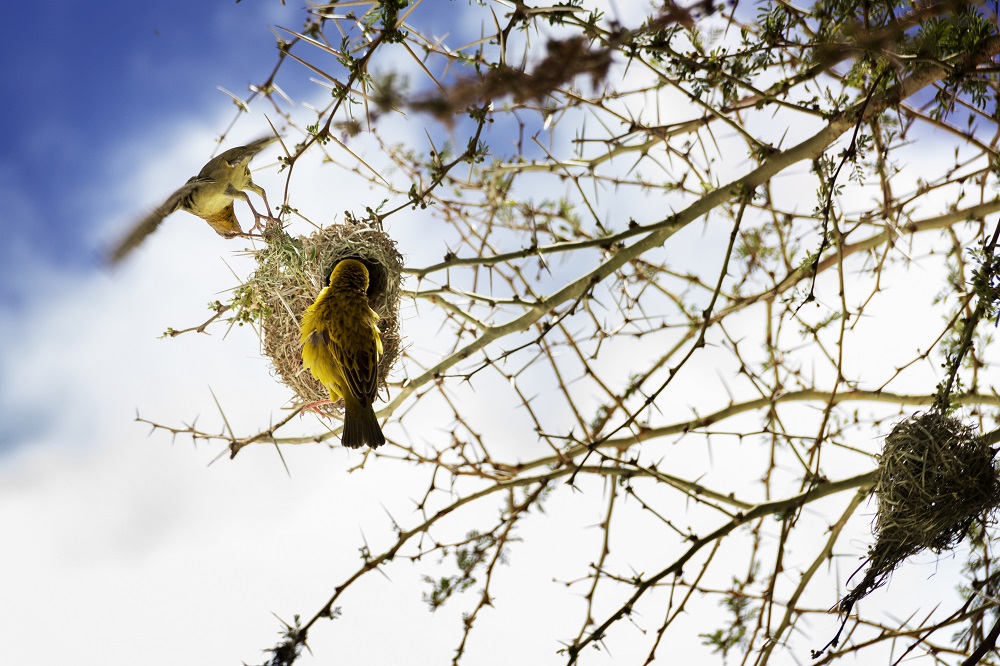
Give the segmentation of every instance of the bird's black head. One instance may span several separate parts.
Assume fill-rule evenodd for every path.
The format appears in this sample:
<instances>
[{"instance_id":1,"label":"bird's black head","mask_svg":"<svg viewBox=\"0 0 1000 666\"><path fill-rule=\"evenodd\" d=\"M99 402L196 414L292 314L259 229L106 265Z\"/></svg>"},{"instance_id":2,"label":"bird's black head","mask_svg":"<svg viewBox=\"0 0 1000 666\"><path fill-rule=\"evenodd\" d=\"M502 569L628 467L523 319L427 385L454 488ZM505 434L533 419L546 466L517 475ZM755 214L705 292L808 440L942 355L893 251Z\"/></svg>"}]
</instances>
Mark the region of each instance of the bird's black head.
<instances>
[{"instance_id":1,"label":"bird's black head","mask_svg":"<svg viewBox=\"0 0 1000 666\"><path fill-rule=\"evenodd\" d=\"M387 287L388 277L386 269L379 263L367 258L353 254L346 256L337 258L330 268L327 274L332 274L334 268L342 261L348 259L352 259L358 261L364 265L368 271L369 277L369 283L366 292L367 298L371 301L384 293Z\"/></svg>"}]
</instances>

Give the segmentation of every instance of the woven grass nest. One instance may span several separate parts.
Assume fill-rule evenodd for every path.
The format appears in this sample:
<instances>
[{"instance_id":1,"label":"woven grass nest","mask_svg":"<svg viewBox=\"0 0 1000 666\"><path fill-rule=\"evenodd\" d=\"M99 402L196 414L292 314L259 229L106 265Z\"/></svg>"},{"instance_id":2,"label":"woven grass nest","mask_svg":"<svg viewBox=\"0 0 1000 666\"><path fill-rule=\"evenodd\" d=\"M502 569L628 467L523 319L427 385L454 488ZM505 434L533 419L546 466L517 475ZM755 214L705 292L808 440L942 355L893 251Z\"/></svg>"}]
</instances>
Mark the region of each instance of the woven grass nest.
<instances>
[{"instance_id":1,"label":"woven grass nest","mask_svg":"<svg viewBox=\"0 0 1000 666\"><path fill-rule=\"evenodd\" d=\"M279 228L267 228L264 233L265 247L255 252L259 267L236 292L234 300L241 320L260 322L264 352L269 358L278 377L304 402L328 400L330 392L303 367L300 340L300 317L327 284L334 266L343 259L351 258L361 261L369 270L369 287L367 293L370 307L381 317L378 323L384 350L378 368L378 386L384 389L389 372L401 354L402 349L399 328L399 308L403 261L394 241L383 231L363 222L350 220L321 229L307 237L294 238ZM318 407L328 414L341 413L344 405L340 402Z\"/></svg>"},{"instance_id":2,"label":"woven grass nest","mask_svg":"<svg viewBox=\"0 0 1000 666\"><path fill-rule=\"evenodd\" d=\"M879 505L873 527L875 542L867 557L868 568L862 580L840 601L839 610L849 613L855 603L886 582L892 572L904 559L925 549L938 553L952 548L964 539L973 523L979 516L991 522L993 512L1000 503L1000 484L994 464L995 451L978 435L977 429L936 411L917 414L898 423L886 437L876 474L873 492Z\"/></svg>"}]
</instances>

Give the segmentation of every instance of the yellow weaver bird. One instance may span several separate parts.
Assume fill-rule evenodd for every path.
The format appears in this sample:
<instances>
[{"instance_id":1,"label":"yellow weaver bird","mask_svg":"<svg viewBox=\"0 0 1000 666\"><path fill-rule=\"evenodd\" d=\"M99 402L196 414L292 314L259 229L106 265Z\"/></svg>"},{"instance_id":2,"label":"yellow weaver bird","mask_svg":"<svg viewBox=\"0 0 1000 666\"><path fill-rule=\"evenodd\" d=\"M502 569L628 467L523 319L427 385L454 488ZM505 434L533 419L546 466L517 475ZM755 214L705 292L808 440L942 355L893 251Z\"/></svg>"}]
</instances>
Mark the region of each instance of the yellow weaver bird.
<instances>
[{"instance_id":1,"label":"yellow weaver bird","mask_svg":"<svg viewBox=\"0 0 1000 666\"><path fill-rule=\"evenodd\" d=\"M260 219L264 218L273 219L265 191L253 182L248 165L252 158L279 137L267 136L256 140L246 145L230 149L211 159L196 176L192 177L163 203L137 223L130 233L121 240L110 255L110 261L113 265L119 262L157 228L164 218L178 210L187 211L205 220L219 235L228 238L241 234L242 230L234 212L234 199L241 199L247 203L255 217L254 229L261 229ZM246 191L251 191L262 197L268 212L267 216L261 215L252 205Z\"/></svg>"},{"instance_id":2,"label":"yellow weaver bird","mask_svg":"<svg viewBox=\"0 0 1000 666\"><path fill-rule=\"evenodd\" d=\"M330 276L329 283L303 314L301 324L302 357L304 365L329 391L331 402L344 398L345 412L342 444L349 448L357 448L365 443L372 449L384 444L385 440L372 406L377 393L377 370L383 347L377 323L380 317L370 308L366 294L369 282L369 274L365 264L353 259L345 259L336 264Z\"/></svg>"}]
</instances>

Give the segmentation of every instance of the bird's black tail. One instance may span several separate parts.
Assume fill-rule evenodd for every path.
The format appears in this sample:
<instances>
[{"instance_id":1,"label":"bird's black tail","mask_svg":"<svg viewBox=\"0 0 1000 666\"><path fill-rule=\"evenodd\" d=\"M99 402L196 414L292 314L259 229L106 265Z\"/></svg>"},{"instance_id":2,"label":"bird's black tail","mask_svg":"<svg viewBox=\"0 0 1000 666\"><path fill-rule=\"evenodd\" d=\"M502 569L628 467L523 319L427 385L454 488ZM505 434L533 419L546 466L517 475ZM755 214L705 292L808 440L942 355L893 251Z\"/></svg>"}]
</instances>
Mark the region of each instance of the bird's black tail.
<instances>
[{"instance_id":1,"label":"bird's black tail","mask_svg":"<svg viewBox=\"0 0 1000 666\"><path fill-rule=\"evenodd\" d=\"M342 444L349 448L358 448L364 444L374 449L385 443L385 438L381 430L372 406L353 401L345 401L345 424L342 436Z\"/></svg>"}]
</instances>

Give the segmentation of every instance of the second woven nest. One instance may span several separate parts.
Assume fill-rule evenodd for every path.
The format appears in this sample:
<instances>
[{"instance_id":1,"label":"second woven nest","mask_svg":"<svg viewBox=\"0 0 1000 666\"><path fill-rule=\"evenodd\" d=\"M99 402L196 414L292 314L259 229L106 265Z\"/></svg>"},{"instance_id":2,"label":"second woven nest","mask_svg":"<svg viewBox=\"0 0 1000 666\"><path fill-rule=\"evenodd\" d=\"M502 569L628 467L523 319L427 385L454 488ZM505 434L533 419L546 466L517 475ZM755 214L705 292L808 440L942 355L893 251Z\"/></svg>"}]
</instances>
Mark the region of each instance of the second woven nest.
<instances>
[{"instance_id":1,"label":"second woven nest","mask_svg":"<svg viewBox=\"0 0 1000 666\"><path fill-rule=\"evenodd\" d=\"M906 558L926 549L939 553L953 547L966 537L975 520L980 519L990 523L1000 502L1000 482L994 462L996 452L979 436L977 428L935 411L913 415L898 423L886 437L875 478L873 493L879 503L874 525L875 543L870 549L867 560L868 568L863 578L840 602L839 609L848 613L856 602L886 582L893 570Z\"/></svg>"},{"instance_id":2,"label":"second woven nest","mask_svg":"<svg viewBox=\"0 0 1000 666\"><path fill-rule=\"evenodd\" d=\"M351 258L361 261L369 271L369 287L367 293L370 307L380 316L378 324L383 344L383 354L378 365L378 386L385 389L387 376L402 352L399 328L399 309L403 263L394 241L383 231L363 222L348 221L327 227L307 237L293 238L280 229L268 228L263 235L267 246L256 252L258 268L236 292L234 299L238 321L256 321L261 325L264 350L281 380L304 402L329 400L329 391L303 367L300 340L300 323L302 314L327 284L334 266L343 259ZM328 414L343 412L342 402L318 406Z\"/></svg>"}]
</instances>

